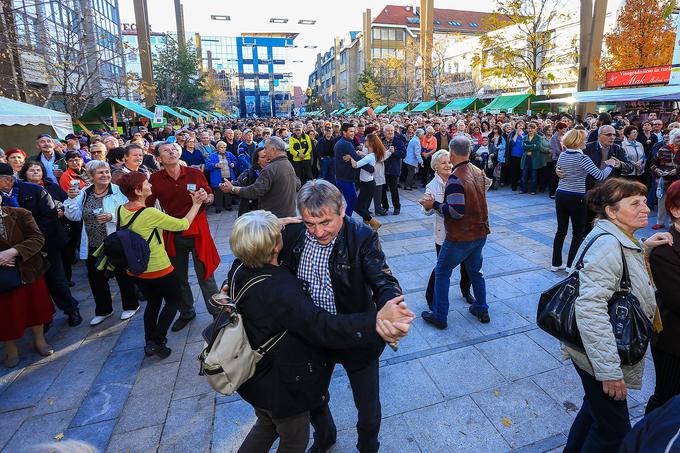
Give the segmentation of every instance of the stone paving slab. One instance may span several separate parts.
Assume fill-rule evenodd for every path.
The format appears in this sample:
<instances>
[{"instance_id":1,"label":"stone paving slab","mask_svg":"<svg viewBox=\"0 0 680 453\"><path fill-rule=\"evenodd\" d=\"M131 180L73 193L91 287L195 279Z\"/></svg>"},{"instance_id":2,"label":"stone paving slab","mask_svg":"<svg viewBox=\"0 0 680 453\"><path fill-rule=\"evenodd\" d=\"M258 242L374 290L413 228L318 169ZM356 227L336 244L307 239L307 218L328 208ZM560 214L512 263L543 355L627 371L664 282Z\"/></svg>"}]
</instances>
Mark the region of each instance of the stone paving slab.
<instances>
[{"instance_id":1,"label":"stone paving slab","mask_svg":"<svg viewBox=\"0 0 680 453\"><path fill-rule=\"evenodd\" d=\"M555 225L554 202L545 196L517 195L506 189L488 193L492 233L483 252L491 324L482 325L470 314L458 288L459 270L453 272L449 293L450 307L447 331L436 330L418 318L396 353L387 348L380 361L382 411L381 451L397 453L424 452L534 452L559 451L582 399L582 387L572 365L562 359L559 343L534 325L539 294L567 275L548 271ZM200 333L210 320L197 284L193 284L197 317L186 329L168 336L173 353L166 361L143 357L143 309L129 321L119 321L120 303L117 286L112 281L116 314L94 328L86 324L94 314L94 304L86 282L84 265L74 266L75 297L80 298L84 324L71 329L59 313L47 337L57 353L45 359L31 351L29 334L20 343L22 359L17 370L0 369L0 452L22 452L29 445L53 440L56 435L89 441L101 451L115 453L195 451L236 452L255 419L253 408L236 396L217 395L198 373L197 356L204 344ZM431 231L433 219L424 215L417 203L422 191L402 192L402 215L380 217L382 247L412 309L418 314L427 308L423 294L436 259ZM355 452L356 434L356 413L347 376L338 366L331 382L331 408L339 430L333 453ZM215 276L220 285L233 259L227 240L236 212L208 215L222 262ZM628 403L633 421L641 417L654 385L653 363L648 357L642 389L630 392ZM566 259L569 235L563 252ZM190 265L190 279L196 277ZM641 235L650 235L649 227Z\"/></svg>"}]
</instances>

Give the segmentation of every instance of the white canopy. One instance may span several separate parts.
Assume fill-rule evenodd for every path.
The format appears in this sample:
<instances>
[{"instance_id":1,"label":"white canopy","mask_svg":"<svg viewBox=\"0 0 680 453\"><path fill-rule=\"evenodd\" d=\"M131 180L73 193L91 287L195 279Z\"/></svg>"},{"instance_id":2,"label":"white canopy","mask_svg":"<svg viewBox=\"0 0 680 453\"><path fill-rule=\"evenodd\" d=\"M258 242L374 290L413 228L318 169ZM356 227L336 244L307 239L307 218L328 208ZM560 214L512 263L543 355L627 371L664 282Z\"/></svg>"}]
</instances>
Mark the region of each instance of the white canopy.
<instances>
[{"instance_id":1,"label":"white canopy","mask_svg":"<svg viewBox=\"0 0 680 453\"><path fill-rule=\"evenodd\" d=\"M30 125L35 126L44 125L52 128L57 138L63 138L67 135L73 132L73 128L71 116L65 113L60 112L9 99L10 98L0 97L0 126L26 126Z\"/></svg>"}]
</instances>

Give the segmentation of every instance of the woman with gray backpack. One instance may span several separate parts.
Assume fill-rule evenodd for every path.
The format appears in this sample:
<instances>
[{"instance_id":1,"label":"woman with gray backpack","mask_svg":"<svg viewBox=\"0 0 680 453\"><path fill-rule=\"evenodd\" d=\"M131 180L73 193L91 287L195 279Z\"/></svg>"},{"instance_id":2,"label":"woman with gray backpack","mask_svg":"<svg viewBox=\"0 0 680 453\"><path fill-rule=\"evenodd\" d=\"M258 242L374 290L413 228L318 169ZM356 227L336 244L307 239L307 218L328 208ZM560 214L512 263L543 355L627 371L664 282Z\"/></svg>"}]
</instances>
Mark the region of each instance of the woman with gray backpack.
<instances>
[{"instance_id":1,"label":"woman with gray backpack","mask_svg":"<svg viewBox=\"0 0 680 453\"><path fill-rule=\"evenodd\" d=\"M237 387L239 395L254 407L257 419L238 451L242 453L268 453L274 441L279 438L278 453L303 453L308 445L309 435L309 410L325 403L328 396L324 368L328 366L322 347L343 348L373 343L379 340L378 335L385 341L392 342L406 335L414 316L403 301L403 296L388 302L377 312L333 315L316 305L302 287L298 279L286 268L277 264L278 255L282 248L282 222L269 212L258 210L244 214L235 221L230 238L231 251L236 258L228 275L228 289L232 295L237 294L233 299L251 348L262 354L251 377ZM232 352L224 367L231 367Z\"/></svg>"}]
</instances>

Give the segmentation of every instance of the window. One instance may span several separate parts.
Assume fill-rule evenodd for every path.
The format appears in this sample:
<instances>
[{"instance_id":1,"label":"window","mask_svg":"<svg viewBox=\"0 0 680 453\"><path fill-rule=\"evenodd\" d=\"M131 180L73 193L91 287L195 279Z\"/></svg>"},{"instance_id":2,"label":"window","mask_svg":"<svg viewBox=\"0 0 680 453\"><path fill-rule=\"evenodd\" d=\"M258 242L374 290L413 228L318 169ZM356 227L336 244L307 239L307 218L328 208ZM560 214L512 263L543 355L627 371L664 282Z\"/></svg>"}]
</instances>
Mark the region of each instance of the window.
<instances>
[{"instance_id":1,"label":"window","mask_svg":"<svg viewBox=\"0 0 680 453\"><path fill-rule=\"evenodd\" d=\"M395 39L398 41L403 42L404 38L404 31L400 29L396 29L398 30L395 30Z\"/></svg>"},{"instance_id":2,"label":"window","mask_svg":"<svg viewBox=\"0 0 680 453\"><path fill-rule=\"evenodd\" d=\"M381 39L380 29L376 28L375 27L372 31L372 37L377 40Z\"/></svg>"},{"instance_id":3,"label":"window","mask_svg":"<svg viewBox=\"0 0 680 453\"><path fill-rule=\"evenodd\" d=\"M243 45L242 48L242 58L245 59L251 59L253 58L253 54L252 47L250 46Z\"/></svg>"},{"instance_id":4,"label":"window","mask_svg":"<svg viewBox=\"0 0 680 453\"><path fill-rule=\"evenodd\" d=\"M395 30L393 29L389 29L388 32L389 32L388 37L388 39L394 41L396 39L395 34Z\"/></svg>"},{"instance_id":5,"label":"window","mask_svg":"<svg viewBox=\"0 0 680 453\"><path fill-rule=\"evenodd\" d=\"M286 52L284 47L272 47L273 60L274 59L285 59L286 57Z\"/></svg>"},{"instance_id":6,"label":"window","mask_svg":"<svg viewBox=\"0 0 680 453\"><path fill-rule=\"evenodd\" d=\"M471 27L478 28L479 26L479 24L475 22L470 22L469 25Z\"/></svg>"},{"instance_id":7,"label":"window","mask_svg":"<svg viewBox=\"0 0 680 453\"><path fill-rule=\"evenodd\" d=\"M258 60L265 61L269 60L268 52L268 48L265 46L258 46L257 49Z\"/></svg>"},{"instance_id":8,"label":"window","mask_svg":"<svg viewBox=\"0 0 680 453\"><path fill-rule=\"evenodd\" d=\"M462 24L460 22L456 21L448 21L448 24L451 26L462 26Z\"/></svg>"},{"instance_id":9,"label":"window","mask_svg":"<svg viewBox=\"0 0 680 453\"><path fill-rule=\"evenodd\" d=\"M420 18L418 17L407 17L407 19L406 19L409 24L419 24L420 22Z\"/></svg>"},{"instance_id":10,"label":"window","mask_svg":"<svg viewBox=\"0 0 680 453\"><path fill-rule=\"evenodd\" d=\"M253 79L244 79L244 87L245 89L254 90L255 88L255 80Z\"/></svg>"},{"instance_id":11,"label":"window","mask_svg":"<svg viewBox=\"0 0 680 453\"><path fill-rule=\"evenodd\" d=\"M261 92L265 91L269 91L269 86L270 88L269 81L269 80L265 78L260 78L259 81L259 88Z\"/></svg>"}]
</instances>

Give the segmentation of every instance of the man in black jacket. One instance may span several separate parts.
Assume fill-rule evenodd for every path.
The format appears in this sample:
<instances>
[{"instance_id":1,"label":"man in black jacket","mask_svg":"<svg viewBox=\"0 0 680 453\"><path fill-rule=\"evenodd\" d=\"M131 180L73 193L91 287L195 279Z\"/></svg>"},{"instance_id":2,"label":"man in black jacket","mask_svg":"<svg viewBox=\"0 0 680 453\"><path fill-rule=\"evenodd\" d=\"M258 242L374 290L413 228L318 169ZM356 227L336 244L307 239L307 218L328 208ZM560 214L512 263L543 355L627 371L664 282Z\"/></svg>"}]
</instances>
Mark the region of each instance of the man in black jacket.
<instances>
[{"instance_id":1,"label":"man in black jacket","mask_svg":"<svg viewBox=\"0 0 680 453\"><path fill-rule=\"evenodd\" d=\"M58 308L62 310L68 317L68 325L77 327L82 321L78 307L79 303L72 295L65 275L61 253L62 249L67 245L69 238L59 219L55 202L45 189L39 185L15 180L11 167L6 164L0 164L0 195L3 200L3 205L14 207L20 207L30 211L45 238L45 244L42 251L46 253L50 266L44 276L51 296Z\"/></svg>"},{"instance_id":2,"label":"man in black jacket","mask_svg":"<svg viewBox=\"0 0 680 453\"><path fill-rule=\"evenodd\" d=\"M384 211L389 211L389 204L387 196L387 190L389 189L394 209L393 214L399 216L401 207L400 202L398 186L401 169L402 161L406 156L406 144L401 134L396 133L394 126L390 124L384 126L382 141L386 149L392 153L390 157L384 161L385 177L386 183L382 193L382 207Z\"/></svg>"},{"instance_id":3,"label":"man in black jacket","mask_svg":"<svg viewBox=\"0 0 680 453\"><path fill-rule=\"evenodd\" d=\"M319 138L315 150L320 161L321 165L321 172L320 177L325 180L335 184L334 148L335 143L337 142L337 138L332 135L332 125L328 122L323 129L323 135Z\"/></svg>"},{"instance_id":4,"label":"man in black jacket","mask_svg":"<svg viewBox=\"0 0 680 453\"><path fill-rule=\"evenodd\" d=\"M283 234L284 247L279 256L282 265L286 266L301 282L316 304L331 313L347 314L378 310L387 302L394 299L401 300L402 290L387 264L376 233L346 216L342 195L336 187L324 180L315 180L307 183L298 193L297 205L304 224L288 225ZM384 348L384 341L375 341L365 346L326 352L333 364L340 363L347 373L358 412L358 440L357 447L360 452L377 452L379 447L378 437L381 419L378 378L378 359ZM326 452L336 441L336 429L327 403L311 412L310 417L314 432L314 442L309 453ZM327 379L329 384L334 366L329 366Z\"/></svg>"}]
</instances>

